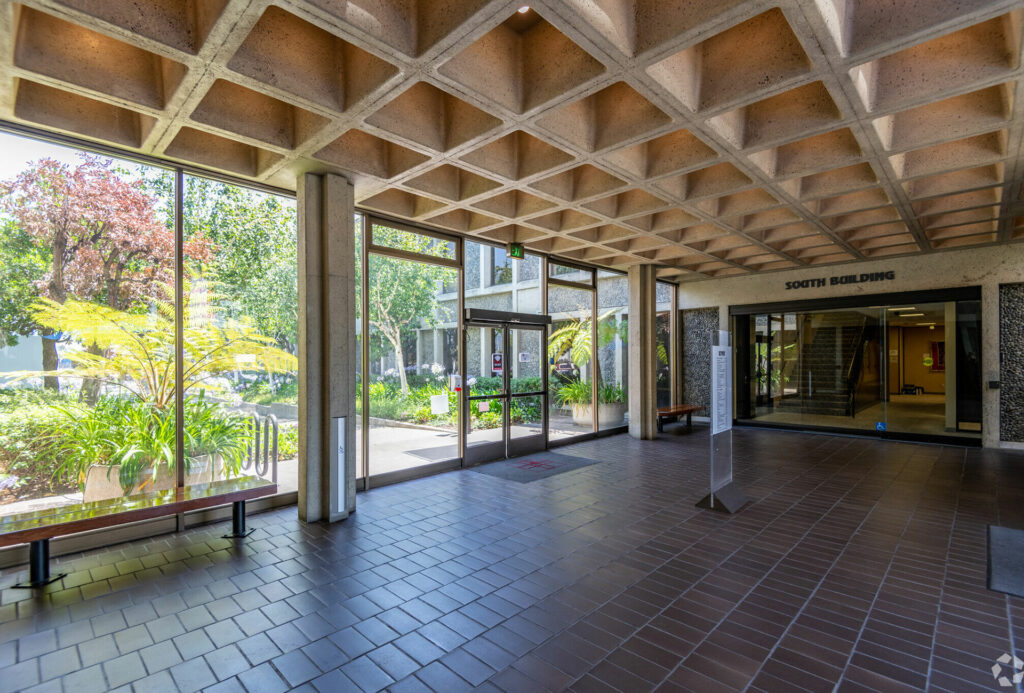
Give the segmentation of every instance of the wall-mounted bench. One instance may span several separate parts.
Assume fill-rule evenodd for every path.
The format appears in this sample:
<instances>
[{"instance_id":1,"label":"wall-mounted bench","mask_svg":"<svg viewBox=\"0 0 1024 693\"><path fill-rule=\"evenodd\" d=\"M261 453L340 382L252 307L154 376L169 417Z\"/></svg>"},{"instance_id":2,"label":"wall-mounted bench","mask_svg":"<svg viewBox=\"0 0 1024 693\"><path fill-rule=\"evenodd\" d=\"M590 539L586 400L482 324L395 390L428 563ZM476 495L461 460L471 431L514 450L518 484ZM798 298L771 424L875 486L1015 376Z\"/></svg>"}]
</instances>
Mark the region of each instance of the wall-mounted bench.
<instances>
[{"instance_id":1,"label":"wall-mounted bench","mask_svg":"<svg viewBox=\"0 0 1024 693\"><path fill-rule=\"evenodd\" d=\"M30 542L30 581L13 586L19 588L40 587L62 578L67 574L51 576L49 568L49 540L55 537L228 504L233 504L231 537L247 537L245 522L245 502L259 497L273 495L277 492L277 483L254 477L244 477L182 487L170 490L66 506L0 517L0 548Z\"/></svg>"},{"instance_id":2,"label":"wall-mounted bench","mask_svg":"<svg viewBox=\"0 0 1024 693\"><path fill-rule=\"evenodd\" d=\"M665 422L677 421L682 416L686 416L687 427L692 428L692 417L693 413L703 410L704 406L694 405L686 405L684 404L658 408L656 411L657 419L657 429L659 433L663 431Z\"/></svg>"}]
</instances>

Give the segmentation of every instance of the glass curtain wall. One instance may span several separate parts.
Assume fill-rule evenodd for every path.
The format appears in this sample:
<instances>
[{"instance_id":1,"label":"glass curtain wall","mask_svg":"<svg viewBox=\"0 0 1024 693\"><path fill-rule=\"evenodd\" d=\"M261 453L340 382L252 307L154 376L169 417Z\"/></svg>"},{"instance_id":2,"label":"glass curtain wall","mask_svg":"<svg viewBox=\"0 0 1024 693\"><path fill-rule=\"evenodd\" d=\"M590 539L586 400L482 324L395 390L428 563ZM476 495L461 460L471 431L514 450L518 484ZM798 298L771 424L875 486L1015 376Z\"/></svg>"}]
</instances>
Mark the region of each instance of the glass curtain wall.
<instances>
[{"instance_id":1,"label":"glass curtain wall","mask_svg":"<svg viewBox=\"0 0 1024 693\"><path fill-rule=\"evenodd\" d=\"M183 285L186 471L189 484L249 474L278 481L280 491L298 490L298 358L297 225L295 200L188 174L184 178L184 244L186 260Z\"/></svg>"},{"instance_id":2,"label":"glass curtain wall","mask_svg":"<svg viewBox=\"0 0 1024 693\"><path fill-rule=\"evenodd\" d=\"M0 133L0 275L0 515L76 504L174 488L181 459L188 484L256 472L250 458L257 443L248 415L255 409L295 399L295 212L293 200L181 174L177 171L99 155ZM176 382L176 326L183 330L183 383ZM187 393L184 422L176 419L176 391ZM176 234L176 190L182 190L181 242ZM279 438L268 443L288 458L290 443ZM175 290L175 272L182 273L182 294ZM177 431L183 431L184 450L177 450Z\"/></svg>"},{"instance_id":3,"label":"glass curtain wall","mask_svg":"<svg viewBox=\"0 0 1024 693\"><path fill-rule=\"evenodd\" d=\"M593 404L595 385L594 363L592 346L594 342L595 276L594 270L548 261L547 309L552 318L548 340L549 382L549 442L597 431Z\"/></svg>"},{"instance_id":4,"label":"glass curtain wall","mask_svg":"<svg viewBox=\"0 0 1024 693\"><path fill-rule=\"evenodd\" d=\"M446 336L458 327L458 286L461 245L457 239L409 229L368 216L364 217L367 271L363 280L363 307L366 315L364 392L366 439L364 474L375 476L398 473L433 464L450 462L459 458L458 419L458 396L450 376L459 374L457 341Z\"/></svg>"},{"instance_id":5,"label":"glass curtain wall","mask_svg":"<svg viewBox=\"0 0 1024 693\"><path fill-rule=\"evenodd\" d=\"M674 285L663 282L656 282L656 307L655 330L656 352L656 395L657 407L665 407L674 404L674 377L673 360L674 354L672 345L673 333L672 304L672 295L674 291Z\"/></svg>"},{"instance_id":6,"label":"glass curtain wall","mask_svg":"<svg viewBox=\"0 0 1024 693\"><path fill-rule=\"evenodd\" d=\"M763 423L849 429L886 433L977 438L980 434L980 314L978 301L915 302L910 304L770 313L737 316L740 373L745 372L745 384L739 392L739 417Z\"/></svg>"},{"instance_id":7,"label":"glass curtain wall","mask_svg":"<svg viewBox=\"0 0 1024 693\"><path fill-rule=\"evenodd\" d=\"M603 430L627 425L628 383L628 284L626 275L600 269L597 274L598 327L597 336L597 358L595 364L598 381L598 429Z\"/></svg>"}]
</instances>

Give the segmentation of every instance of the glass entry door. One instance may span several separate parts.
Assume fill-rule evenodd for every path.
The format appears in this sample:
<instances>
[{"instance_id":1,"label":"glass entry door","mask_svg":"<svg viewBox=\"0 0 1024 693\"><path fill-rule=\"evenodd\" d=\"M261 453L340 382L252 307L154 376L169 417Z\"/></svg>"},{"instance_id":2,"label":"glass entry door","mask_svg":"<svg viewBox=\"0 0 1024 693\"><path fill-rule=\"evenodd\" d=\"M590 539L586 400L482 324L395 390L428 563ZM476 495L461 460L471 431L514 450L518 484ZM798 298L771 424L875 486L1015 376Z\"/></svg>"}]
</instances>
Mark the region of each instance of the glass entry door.
<instances>
[{"instance_id":1,"label":"glass entry door","mask_svg":"<svg viewBox=\"0 0 1024 693\"><path fill-rule=\"evenodd\" d=\"M503 322L466 322L464 331L466 362L466 378L463 389L465 402L465 465L473 464L521 455L545 449L547 442L547 390L545 360L545 329L541 326L527 326Z\"/></svg>"}]
</instances>

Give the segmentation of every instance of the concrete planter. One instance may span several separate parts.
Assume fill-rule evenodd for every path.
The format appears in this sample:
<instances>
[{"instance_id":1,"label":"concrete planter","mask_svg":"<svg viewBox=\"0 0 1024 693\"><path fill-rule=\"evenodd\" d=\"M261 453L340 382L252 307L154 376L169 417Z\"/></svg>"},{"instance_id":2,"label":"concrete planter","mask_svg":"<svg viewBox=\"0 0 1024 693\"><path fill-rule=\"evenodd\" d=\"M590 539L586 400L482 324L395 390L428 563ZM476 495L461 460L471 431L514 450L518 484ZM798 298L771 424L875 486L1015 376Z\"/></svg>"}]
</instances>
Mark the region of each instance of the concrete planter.
<instances>
[{"instance_id":1,"label":"concrete planter","mask_svg":"<svg viewBox=\"0 0 1024 693\"><path fill-rule=\"evenodd\" d=\"M133 495L163 491L175 488L177 480L166 465L159 465L155 478L151 477L148 469L140 475L145 478L142 483L137 484L126 495L119 482L120 465L91 465L87 472L82 502L89 502L117 498L127 495ZM186 485L206 483L223 477L223 462L220 456L205 455L191 459L189 467L192 472L186 475Z\"/></svg>"},{"instance_id":2,"label":"concrete planter","mask_svg":"<svg viewBox=\"0 0 1024 693\"><path fill-rule=\"evenodd\" d=\"M626 403L609 403L598 405L598 420L599 428L608 428L623 425L626 409ZM587 426L592 424L591 404L571 404L573 422L578 425Z\"/></svg>"}]
</instances>

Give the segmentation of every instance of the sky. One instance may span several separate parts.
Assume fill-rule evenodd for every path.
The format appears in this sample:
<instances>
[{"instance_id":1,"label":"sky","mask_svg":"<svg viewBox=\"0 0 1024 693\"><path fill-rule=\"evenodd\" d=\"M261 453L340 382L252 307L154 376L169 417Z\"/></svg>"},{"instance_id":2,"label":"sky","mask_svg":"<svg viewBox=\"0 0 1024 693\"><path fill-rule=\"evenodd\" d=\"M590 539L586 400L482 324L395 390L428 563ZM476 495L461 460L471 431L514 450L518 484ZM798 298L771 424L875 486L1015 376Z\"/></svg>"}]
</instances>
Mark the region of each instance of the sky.
<instances>
[{"instance_id":1,"label":"sky","mask_svg":"<svg viewBox=\"0 0 1024 693\"><path fill-rule=\"evenodd\" d=\"M26 138L0 131L0 180L9 180L14 177L25 168L26 164L44 157L49 157L74 165L78 160L75 150L65 147Z\"/></svg>"}]
</instances>

